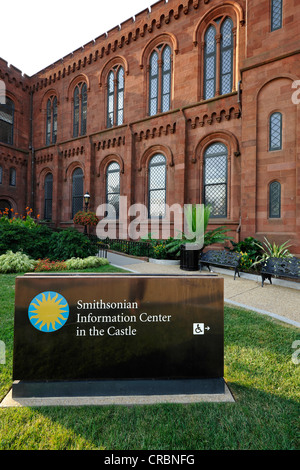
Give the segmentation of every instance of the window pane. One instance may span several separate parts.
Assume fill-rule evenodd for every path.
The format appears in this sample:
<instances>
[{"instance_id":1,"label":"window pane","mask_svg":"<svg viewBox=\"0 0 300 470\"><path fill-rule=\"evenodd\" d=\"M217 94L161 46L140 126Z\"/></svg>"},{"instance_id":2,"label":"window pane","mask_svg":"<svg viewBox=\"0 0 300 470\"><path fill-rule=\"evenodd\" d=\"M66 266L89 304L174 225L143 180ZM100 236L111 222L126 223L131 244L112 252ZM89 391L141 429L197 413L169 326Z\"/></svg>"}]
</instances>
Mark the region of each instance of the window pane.
<instances>
[{"instance_id":1,"label":"window pane","mask_svg":"<svg viewBox=\"0 0 300 470\"><path fill-rule=\"evenodd\" d=\"M204 184L204 200L206 204L211 206L211 217L227 217L227 158L228 154L226 146L220 143L215 143L208 148L205 153Z\"/></svg>"},{"instance_id":2,"label":"window pane","mask_svg":"<svg viewBox=\"0 0 300 470\"><path fill-rule=\"evenodd\" d=\"M44 210L44 219L47 220L51 220L52 218L52 204L53 184L53 178L52 174L48 174L45 179L45 189Z\"/></svg>"},{"instance_id":3,"label":"window pane","mask_svg":"<svg viewBox=\"0 0 300 470\"><path fill-rule=\"evenodd\" d=\"M47 102L47 110L46 127L46 145L50 145L51 133L51 102L50 98Z\"/></svg>"},{"instance_id":4,"label":"window pane","mask_svg":"<svg viewBox=\"0 0 300 470\"><path fill-rule=\"evenodd\" d=\"M6 104L0 104L0 142L6 143L12 145L13 143L13 138L14 116L14 104L12 100L6 97Z\"/></svg>"},{"instance_id":5,"label":"window pane","mask_svg":"<svg viewBox=\"0 0 300 470\"><path fill-rule=\"evenodd\" d=\"M118 163L114 162L109 165L107 171L107 175L106 198L106 202L114 206L117 218L119 218L119 210L120 188L120 167Z\"/></svg>"},{"instance_id":6,"label":"window pane","mask_svg":"<svg viewBox=\"0 0 300 470\"><path fill-rule=\"evenodd\" d=\"M55 144L57 139L57 98L55 97L53 101L53 117L52 134L52 143Z\"/></svg>"},{"instance_id":7,"label":"window pane","mask_svg":"<svg viewBox=\"0 0 300 470\"><path fill-rule=\"evenodd\" d=\"M150 97L149 102L149 112L150 116L157 114L158 110L158 54L154 51L151 56L150 63L150 88L149 93Z\"/></svg>"},{"instance_id":8,"label":"window pane","mask_svg":"<svg viewBox=\"0 0 300 470\"><path fill-rule=\"evenodd\" d=\"M123 120L124 112L123 113L124 107L124 71L122 67L119 69L118 76L118 84L117 105L117 125L119 125L123 124Z\"/></svg>"},{"instance_id":9,"label":"window pane","mask_svg":"<svg viewBox=\"0 0 300 470\"><path fill-rule=\"evenodd\" d=\"M214 27L210 26L207 31L205 37L205 44L204 63L205 67L204 76L204 99L209 99L215 96L216 69L216 43L215 39L216 31Z\"/></svg>"},{"instance_id":10,"label":"window pane","mask_svg":"<svg viewBox=\"0 0 300 470\"><path fill-rule=\"evenodd\" d=\"M72 219L78 211L83 210L83 193L84 195L83 186L83 174L82 169L78 168L74 170L73 175L72 199Z\"/></svg>"},{"instance_id":11,"label":"window pane","mask_svg":"<svg viewBox=\"0 0 300 470\"><path fill-rule=\"evenodd\" d=\"M281 184L278 182L274 182L270 184L269 193L269 217L272 218L280 218L281 216Z\"/></svg>"},{"instance_id":12,"label":"window pane","mask_svg":"<svg viewBox=\"0 0 300 470\"><path fill-rule=\"evenodd\" d=\"M222 35L221 48L221 94L224 94L232 92L233 82L233 35L232 31L233 25L231 18L227 18L223 23L221 31Z\"/></svg>"},{"instance_id":13,"label":"window pane","mask_svg":"<svg viewBox=\"0 0 300 470\"><path fill-rule=\"evenodd\" d=\"M11 168L9 174L9 185L12 186L16 186L16 170L13 168Z\"/></svg>"},{"instance_id":14,"label":"window pane","mask_svg":"<svg viewBox=\"0 0 300 470\"><path fill-rule=\"evenodd\" d=\"M166 159L163 155L159 154L151 159L149 166L149 217L165 217L166 190Z\"/></svg>"},{"instance_id":15,"label":"window pane","mask_svg":"<svg viewBox=\"0 0 300 470\"><path fill-rule=\"evenodd\" d=\"M271 115L270 120L270 150L280 150L282 147L282 117L281 113L277 112Z\"/></svg>"},{"instance_id":16,"label":"window pane","mask_svg":"<svg viewBox=\"0 0 300 470\"><path fill-rule=\"evenodd\" d=\"M2 184L3 172L2 166L0 166L0 184Z\"/></svg>"},{"instance_id":17,"label":"window pane","mask_svg":"<svg viewBox=\"0 0 300 470\"><path fill-rule=\"evenodd\" d=\"M73 136L76 137L79 135L79 90L77 85L74 92L74 112L73 131Z\"/></svg>"},{"instance_id":18,"label":"window pane","mask_svg":"<svg viewBox=\"0 0 300 470\"><path fill-rule=\"evenodd\" d=\"M87 126L87 85L84 83L81 90L81 135L85 135L86 134Z\"/></svg>"},{"instance_id":19,"label":"window pane","mask_svg":"<svg viewBox=\"0 0 300 470\"><path fill-rule=\"evenodd\" d=\"M282 26L282 0L272 0L271 3L271 30L273 31L281 28Z\"/></svg>"},{"instance_id":20,"label":"window pane","mask_svg":"<svg viewBox=\"0 0 300 470\"><path fill-rule=\"evenodd\" d=\"M107 104L107 126L108 128L113 127L114 123L114 73L115 72L111 71L108 76L108 83Z\"/></svg>"}]
</instances>

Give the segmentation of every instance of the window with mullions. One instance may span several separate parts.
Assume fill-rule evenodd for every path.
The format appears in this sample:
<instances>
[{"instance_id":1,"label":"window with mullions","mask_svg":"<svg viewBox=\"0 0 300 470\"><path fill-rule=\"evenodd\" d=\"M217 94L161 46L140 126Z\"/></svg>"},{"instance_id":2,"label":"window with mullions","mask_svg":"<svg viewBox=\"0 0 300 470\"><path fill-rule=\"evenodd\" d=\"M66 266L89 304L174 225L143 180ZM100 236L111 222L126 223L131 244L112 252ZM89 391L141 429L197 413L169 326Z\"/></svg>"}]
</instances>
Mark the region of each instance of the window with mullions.
<instances>
[{"instance_id":1,"label":"window with mullions","mask_svg":"<svg viewBox=\"0 0 300 470\"><path fill-rule=\"evenodd\" d=\"M269 131L269 149L270 151L281 150L282 148L282 114L279 112L275 112L270 116Z\"/></svg>"},{"instance_id":2,"label":"window with mullions","mask_svg":"<svg viewBox=\"0 0 300 470\"><path fill-rule=\"evenodd\" d=\"M275 181L276 182L272 182L269 186L269 218L280 218L281 216L281 185L279 182Z\"/></svg>"},{"instance_id":3,"label":"window with mullions","mask_svg":"<svg viewBox=\"0 0 300 470\"><path fill-rule=\"evenodd\" d=\"M118 163L114 162L109 165L107 169L106 180L106 203L111 205L115 208L115 213L117 220L119 217L119 211L120 189L120 167Z\"/></svg>"},{"instance_id":4,"label":"window with mullions","mask_svg":"<svg viewBox=\"0 0 300 470\"><path fill-rule=\"evenodd\" d=\"M14 124L14 103L10 98L6 97L5 104L0 104L0 142L5 143L11 145L13 144Z\"/></svg>"},{"instance_id":5,"label":"window with mullions","mask_svg":"<svg viewBox=\"0 0 300 470\"><path fill-rule=\"evenodd\" d=\"M221 143L214 143L207 148L204 157L204 204L211 206L211 217L216 218L227 218L227 166L228 152L226 146Z\"/></svg>"},{"instance_id":6,"label":"window with mullions","mask_svg":"<svg viewBox=\"0 0 300 470\"><path fill-rule=\"evenodd\" d=\"M53 96L48 99L47 103L46 124L46 145L55 144L57 139L57 97Z\"/></svg>"},{"instance_id":7,"label":"window with mullions","mask_svg":"<svg viewBox=\"0 0 300 470\"><path fill-rule=\"evenodd\" d=\"M271 0L271 31L279 30L282 26L282 0Z\"/></svg>"},{"instance_id":8,"label":"window with mullions","mask_svg":"<svg viewBox=\"0 0 300 470\"><path fill-rule=\"evenodd\" d=\"M75 87L74 94L73 122L73 137L77 137L80 135L85 135L87 130L87 87L86 83L81 82Z\"/></svg>"},{"instance_id":9,"label":"window with mullions","mask_svg":"<svg viewBox=\"0 0 300 470\"><path fill-rule=\"evenodd\" d=\"M14 168L10 168L9 173L9 185L12 186L16 186L16 169Z\"/></svg>"},{"instance_id":10,"label":"window with mullions","mask_svg":"<svg viewBox=\"0 0 300 470\"><path fill-rule=\"evenodd\" d=\"M80 168L76 168L73 173L72 178L72 218L74 218L75 214L79 211L83 210L83 197L84 193L83 188L83 172Z\"/></svg>"},{"instance_id":11,"label":"window with mullions","mask_svg":"<svg viewBox=\"0 0 300 470\"><path fill-rule=\"evenodd\" d=\"M47 220L51 220L52 218L52 208L53 188L53 175L50 173L48 173L45 178L44 197L44 219Z\"/></svg>"},{"instance_id":12,"label":"window with mullions","mask_svg":"<svg viewBox=\"0 0 300 470\"><path fill-rule=\"evenodd\" d=\"M222 25L221 32L221 56L220 79L220 85L221 95L226 94L232 92L233 84L233 34L232 32L233 28L233 24L231 18L227 18Z\"/></svg>"},{"instance_id":13,"label":"window with mullions","mask_svg":"<svg viewBox=\"0 0 300 470\"><path fill-rule=\"evenodd\" d=\"M210 99L218 95L223 95L232 92L234 87L233 71L234 53L234 48L233 21L228 17L223 18L219 17L214 20L207 28L204 38L204 55L203 59L204 65L203 96L205 100ZM220 40L216 39L220 33Z\"/></svg>"},{"instance_id":14,"label":"window with mullions","mask_svg":"<svg viewBox=\"0 0 300 470\"><path fill-rule=\"evenodd\" d=\"M107 127L110 128L114 126L122 125L124 120L124 68L118 65L116 66L109 72L107 82Z\"/></svg>"},{"instance_id":15,"label":"window with mullions","mask_svg":"<svg viewBox=\"0 0 300 470\"><path fill-rule=\"evenodd\" d=\"M172 61L171 48L167 45L161 44L151 53L149 64L149 115L152 116L162 112L169 111L171 106L171 85Z\"/></svg>"},{"instance_id":16,"label":"window with mullions","mask_svg":"<svg viewBox=\"0 0 300 470\"><path fill-rule=\"evenodd\" d=\"M149 218L161 218L165 217L166 209L165 207L166 203L166 176L167 172L166 163L166 158L161 154L157 154L150 160L149 165L149 179L148 196Z\"/></svg>"}]
</instances>

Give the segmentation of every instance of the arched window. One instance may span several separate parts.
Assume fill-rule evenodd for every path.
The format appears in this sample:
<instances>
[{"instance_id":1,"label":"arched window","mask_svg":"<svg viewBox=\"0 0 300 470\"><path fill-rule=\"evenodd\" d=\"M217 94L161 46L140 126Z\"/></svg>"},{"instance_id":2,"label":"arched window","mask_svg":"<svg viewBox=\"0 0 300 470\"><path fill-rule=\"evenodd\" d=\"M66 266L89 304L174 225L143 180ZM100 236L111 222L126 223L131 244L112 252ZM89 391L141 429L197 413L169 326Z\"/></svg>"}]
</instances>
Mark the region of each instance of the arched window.
<instances>
[{"instance_id":1,"label":"arched window","mask_svg":"<svg viewBox=\"0 0 300 470\"><path fill-rule=\"evenodd\" d=\"M282 0L271 0L271 31L279 30L282 26Z\"/></svg>"},{"instance_id":2,"label":"arched window","mask_svg":"<svg viewBox=\"0 0 300 470\"><path fill-rule=\"evenodd\" d=\"M124 69L121 65L117 65L109 72L107 80L107 127L110 128L114 126L122 125L124 120L124 89L125 85L124 74Z\"/></svg>"},{"instance_id":3,"label":"arched window","mask_svg":"<svg viewBox=\"0 0 300 470\"><path fill-rule=\"evenodd\" d=\"M14 102L10 98L6 97L5 104L0 104L0 142L2 142L11 145L13 144L14 126Z\"/></svg>"},{"instance_id":4,"label":"arched window","mask_svg":"<svg viewBox=\"0 0 300 470\"><path fill-rule=\"evenodd\" d=\"M149 165L149 169L148 204L149 218L154 217L159 217L161 218L165 216L166 210L165 206L166 202L166 174L167 176L166 160L165 156L161 154L157 154L150 159Z\"/></svg>"},{"instance_id":5,"label":"arched window","mask_svg":"<svg viewBox=\"0 0 300 470\"><path fill-rule=\"evenodd\" d=\"M116 218L119 219L119 210L120 188L120 167L118 163L114 162L108 166L106 174L106 203L112 205L115 209Z\"/></svg>"},{"instance_id":6,"label":"arched window","mask_svg":"<svg viewBox=\"0 0 300 470\"><path fill-rule=\"evenodd\" d=\"M207 148L204 155L204 204L211 206L211 217L216 218L227 218L227 164L228 154L227 147L221 143L214 143Z\"/></svg>"},{"instance_id":7,"label":"arched window","mask_svg":"<svg viewBox=\"0 0 300 470\"><path fill-rule=\"evenodd\" d=\"M46 122L46 145L55 144L57 140L57 97L53 96L48 99L47 103Z\"/></svg>"},{"instance_id":8,"label":"arched window","mask_svg":"<svg viewBox=\"0 0 300 470\"><path fill-rule=\"evenodd\" d=\"M203 78L203 98L207 100L219 95L230 93L234 90L234 52L235 44L233 30L234 32L234 25L231 18L225 16L216 18L211 22L206 30L204 37L204 54L203 59L204 65Z\"/></svg>"},{"instance_id":9,"label":"arched window","mask_svg":"<svg viewBox=\"0 0 300 470\"><path fill-rule=\"evenodd\" d=\"M52 218L52 208L53 188L53 175L50 173L48 173L45 178L44 199L44 219L47 220L51 220Z\"/></svg>"},{"instance_id":10,"label":"arched window","mask_svg":"<svg viewBox=\"0 0 300 470\"><path fill-rule=\"evenodd\" d=\"M215 42L216 31L215 27L211 25L208 29L205 35L205 57L204 68L205 66L204 73L204 99L209 99L215 96L216 90L216 40Z\"/></svg>"},{"instance_id":11,"label":"arched window","mask_svg":"<svg viewBox=\"0 0 300 470\"><path fill-rule=\"evenodd\" d=\"M165 44L161 44L155 48L150 57L149 66L149 115L152 116L158 113L170 110L171 106L171 94L172 72L172 52L170 46Z\"/></svg>"},{"instance_id":12,"label":"arched window","mask_svg":"<svg viewBox=\"0 0 300 470\"><path fill-rule=\"evenodd\" d=\"M279 112L275 112L270 116L269 129L269 150L272 151L277 150L281 150L282 148L282 114Z\"/></svg>"},{"instance_id":13,"label":"arched window","mask_svg":"<svg viewBox=\"0 0 300 470\"><path fill-rule=\"evenodd\" d=\"M74 218L75 214L79 211L83 210L83 198L84 194L83 185L83 172L81 168L76 168L73 173L72 178L72 218Z\"/></svg>"},{"instance_id":14,"label":"arched window","mask_svg":"<svg viewBox=\"0 0 300 470\"><path fill-rule=\"evenodd\" d=\"M277 181L275 181L269 184L269 218L280 218L281 216L281 184Z\"/></svg>"},{"instance_id":15,"label":"arched window","mask_svg":"<svg viewBox=\"0 0 300 470\"><path fill-rule=\"evenodd\" d=\"M73 137L77 137L80 135L85 135L87 130L87 87L86 83L82 82L75 87L74 94L73 117Z\"/></svg>"},{"instance_id":16,"label":"arched window","mask_svg":"<svg viewBox=\"0 0 300 470\"><path fill-rule=\"evenodd\" d=\"M16 186L16 169L14 168L10 168L9 173L9 185L12 186Z\"/></svg>"},{"instance_id":17,"label":"arched window","mask_svg":"<svg viewBox=\"0 0 300 470\"><path fill-rule=\"evenodd\" d=\"M226 94L232 92L233 84L233 31L233 24L231 19L227 18L223 23L221 29L221 56L220 79L220 83L221 95Z\"/></svg>"},{"instance_id":18,"label":"arched window","mask_svg":"<svg viewBox=\"0 0 300 470\"><path fill-rule=\"evenodd\" d=\"M0 167L0 184L2 184L3 180L3 169L1 165Z\"/></svg>"}]
</instances>

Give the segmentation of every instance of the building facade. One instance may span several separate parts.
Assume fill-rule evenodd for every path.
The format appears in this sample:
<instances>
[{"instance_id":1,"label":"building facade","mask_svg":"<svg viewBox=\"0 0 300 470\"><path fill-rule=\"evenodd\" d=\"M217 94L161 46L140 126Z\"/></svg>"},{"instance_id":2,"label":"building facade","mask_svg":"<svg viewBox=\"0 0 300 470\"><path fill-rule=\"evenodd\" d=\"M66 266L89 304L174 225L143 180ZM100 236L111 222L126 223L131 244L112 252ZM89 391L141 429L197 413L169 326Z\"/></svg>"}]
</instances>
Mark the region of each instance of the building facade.
<instances>
[{"instance_id":1,"label":"building facade","mask_svg":"<svg viewBox=\"0 0 300 470\"><path fill-rule=\"evenodd\" d=\"M162 0L31 77L22 74L19 70L0 59L0 79L6 86L6 103L0 106L0 208L8 207L23 214L28 206L42 218L62 227L70 226L74 215L83 205L84 191L91 194L90 208L95 211L99 205L110 202L119 214L119 196L127 197L127 223L133 220L128 208L134 204L142 204L148 209L140 222L149 228L150 217L159 217L162 227L164 223L164 205L199 203L211 204L212 209L210 228L226 225L236 241L252 236L261 240L265 237L280 244L290 239L294 254L300 253L300 0L168 0Z\"/></svg>"}]
</instances>

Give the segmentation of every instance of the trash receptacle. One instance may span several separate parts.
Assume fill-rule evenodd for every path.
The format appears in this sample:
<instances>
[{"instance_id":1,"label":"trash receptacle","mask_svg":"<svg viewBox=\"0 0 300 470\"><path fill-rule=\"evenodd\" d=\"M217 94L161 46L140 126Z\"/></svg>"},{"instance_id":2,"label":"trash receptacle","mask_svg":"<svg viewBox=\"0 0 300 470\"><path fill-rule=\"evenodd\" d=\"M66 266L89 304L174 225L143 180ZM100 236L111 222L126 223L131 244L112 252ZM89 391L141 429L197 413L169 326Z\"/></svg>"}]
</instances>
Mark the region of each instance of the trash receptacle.
<instances>
[{"instance_id":1,"label":"trash receptacle","mask_svg":"<svg viewBox=\"0 0 300 470\"><path fill-rule=\"evenodd\" d=\"M200 248L196 246L196 247L192 245L181 245L180 252L180 268L181 270L190 271L195 271L199 270L199 258Z\"/></svg>"}]
</instances>

